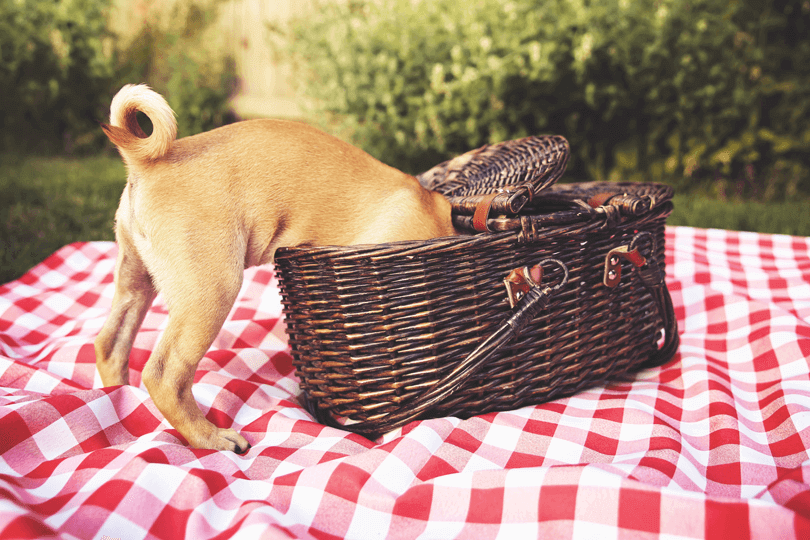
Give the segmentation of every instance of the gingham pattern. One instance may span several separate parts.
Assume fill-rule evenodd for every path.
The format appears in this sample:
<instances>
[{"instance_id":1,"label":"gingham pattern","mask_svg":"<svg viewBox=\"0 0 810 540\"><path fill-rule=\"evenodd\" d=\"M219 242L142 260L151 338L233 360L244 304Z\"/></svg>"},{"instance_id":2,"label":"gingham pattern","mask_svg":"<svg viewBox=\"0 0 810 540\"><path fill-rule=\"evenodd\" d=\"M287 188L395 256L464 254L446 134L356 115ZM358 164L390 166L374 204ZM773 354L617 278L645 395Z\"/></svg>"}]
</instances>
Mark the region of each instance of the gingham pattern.
<instances>
[{"instance_id":1,"label":"gingham pattern","mask_svg":"<svg viewBox=\"0 0 810 540\"><path fill-rule=\"evenodd\" d=\"M0 538L57 537L105 540L239 538L529 538L810 539L810 374L810 242L804 238L670 227L667 231L667 278L681 331L681 347L676 357L662 368L642 372L634 381L592 390L541 406L461 420L448 418L413 423L377 442L314 423L298 403L298 388L285 342L279 297L272 268L249 269L239 300L213 347L199 367L193 393L211 421L240 430L254 446L247 455L189 449L155 409L138 376L168 316L160 297L147 317L132 354L133 386L102 389L95 371L92 342L110 306L115 245L107 242L68 245L17 281L0 287Z\"/></svg>"}]
</instances>

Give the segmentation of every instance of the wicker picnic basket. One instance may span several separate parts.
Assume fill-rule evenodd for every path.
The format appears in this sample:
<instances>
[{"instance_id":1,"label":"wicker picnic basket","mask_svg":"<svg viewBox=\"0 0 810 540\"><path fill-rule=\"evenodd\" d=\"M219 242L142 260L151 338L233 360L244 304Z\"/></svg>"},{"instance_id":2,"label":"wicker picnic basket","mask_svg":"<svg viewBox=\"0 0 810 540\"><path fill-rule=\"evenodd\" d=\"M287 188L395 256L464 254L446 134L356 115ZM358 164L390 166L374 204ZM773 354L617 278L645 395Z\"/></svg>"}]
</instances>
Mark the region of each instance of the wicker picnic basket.
<instances>
[{"instance_id":1,"label":"wicker picnic basket","mask_svg":"<svg viewBox=\"0 0 810 540\"><path fill-rule=\"evenodd\" d=\"M452 202L455 226L471 234L432 240L343 247L279 248L275 258L291 350L306 406L318 421L373 438L415 419L448 416L464 417L547 402L667 362L678 347L677 325L664 278L664 223L672 208L669 186L637 183L588 183L553 185L563 174L570 150L566 139L549 135L484 146L442 164L417 177L425 187L441 192Z\"/></svg>"}]
</instances>

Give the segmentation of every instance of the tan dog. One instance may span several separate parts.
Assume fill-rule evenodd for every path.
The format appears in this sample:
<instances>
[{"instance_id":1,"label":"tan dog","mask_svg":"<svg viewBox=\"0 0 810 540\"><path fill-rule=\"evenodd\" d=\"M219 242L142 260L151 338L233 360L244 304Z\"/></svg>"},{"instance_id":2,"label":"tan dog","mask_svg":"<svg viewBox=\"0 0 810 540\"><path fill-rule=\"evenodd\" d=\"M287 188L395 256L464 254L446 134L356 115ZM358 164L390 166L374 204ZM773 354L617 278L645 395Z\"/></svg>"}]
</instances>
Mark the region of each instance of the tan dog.
<instances>
[{"instance_id":1,"label":"tan dog","mask_svg":"<svg viewBox=\"0 0 810 540\"><path fill-rule=\"evenodd\" d=\"M244 452L251 448L247 440L232 429L220 429L204 418L191 392L196 367L219 332L240 290L244 268L271 262L277 247L303 245L343 245L426 239L454 234L450 204L439 194L423 189L415 178L383 164L361 150L309 126L291 121L259 120L240 122L177 141L174 113L162 97L144 85L127 85L112 99L110 124L101 127L120 152L130 172L116 215L116 238L119 246L112 311L95 342L97 368L104 386L129 384L128 358L136 334L158 290L164 294L171 319L143 371L142 379L158 409L193 447ZM147 137L136 121L136 110L148 115L153 125L153 133Z\"/></svg>"}]
</instances>

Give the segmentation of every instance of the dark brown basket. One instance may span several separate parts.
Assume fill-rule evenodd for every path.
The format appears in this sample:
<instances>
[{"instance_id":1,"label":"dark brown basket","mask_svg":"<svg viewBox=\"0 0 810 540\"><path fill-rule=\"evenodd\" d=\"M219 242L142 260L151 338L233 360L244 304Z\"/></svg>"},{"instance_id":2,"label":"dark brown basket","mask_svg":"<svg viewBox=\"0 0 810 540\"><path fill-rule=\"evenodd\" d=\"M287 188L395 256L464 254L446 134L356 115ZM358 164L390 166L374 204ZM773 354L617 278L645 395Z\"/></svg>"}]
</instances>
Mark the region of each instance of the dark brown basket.
<instances>
[{"instance_id":1,"label":"dark brown basket","mask_svg":"<svg viewBox=\"0 0 810 540\"><path fill-rule=\"evenodd\" d=\"M546 402L668 361L678 347L678 333L670 298L664 282L664 223L672 208L670 187L655 184L599 183L552 185L564 172L569 146L562 137L532 137L477 149L420 175L421 184L445 194L453 202L456 227L469 229L472 234L426 241L343 247L280 248L275 257L293 359L308 408L320 422L374 437L415 419L453 415L463 417ZM511 307L505 280L509 281L515 306Z\"/></svg>"}]
</instances>

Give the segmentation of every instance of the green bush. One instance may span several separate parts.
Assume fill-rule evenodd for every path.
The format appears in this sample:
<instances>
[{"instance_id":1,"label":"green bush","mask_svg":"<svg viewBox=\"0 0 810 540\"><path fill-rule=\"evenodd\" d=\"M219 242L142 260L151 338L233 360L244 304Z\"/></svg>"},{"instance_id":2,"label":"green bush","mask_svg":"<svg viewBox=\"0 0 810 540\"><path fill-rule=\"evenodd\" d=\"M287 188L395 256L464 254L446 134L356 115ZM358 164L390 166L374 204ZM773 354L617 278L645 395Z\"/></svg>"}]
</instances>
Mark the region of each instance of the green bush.
<instances>
[{"instance_id":1,"label":"green bush","mask_svg":"<svg viewBox=\"0 0 810 540\"><path fill-rule=\"evenodd\" d=\"M3 97L3 113L0 117L0 141L4 148L12 150L52 150L92 144L93 136L89 135L98 125L94 123L103 111L100 96L108 95L114 68L103 53L105 39L109 36L106 27L106 13L110 0L63 0L58 2L39 0L0 0L0 93Z\"/></svg>"},{"instance_id":2,"label":"green bush","mask_svg":"<svg viewBox=\"0 0 810 540\"><path fill-rule=\"evenodd\" d=\"M231 58L203 45L216 18L218 0L192 0L177 2L165 19L147 21L138 36L127 43L110 31L108 21L111 0L0 0L0 91L3 98L3 113L0 117L0 142L4 151L69 152L98 150L106 143L98 123L108 119L111 97L125 83L147 82L164 95L177 114L181 135L188 135L222 125L231 119L228 102L235 86L235 67Z\"/></svg>"},{"instance_id":3,"label":"green bush","mask_svg":"<svg viewBox=\"0 0 810 540\"><path fill-rule=\"evenodd\" d=\"M290 49L307 71L305 87L319 106L318 115L345 119L360 145L385 161L413 172L481 144L543 132L563 133L572 143L571 176L598 179L725 179L748 192L772 197L810 190L806 157L810 142L810 3L805 0L528 0L419 1L403 0L354 1L321 4L313 15L293 26Z\"/></svg>"}]
</instances>

